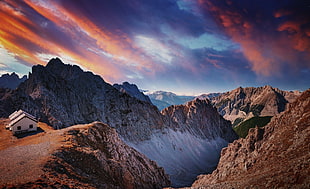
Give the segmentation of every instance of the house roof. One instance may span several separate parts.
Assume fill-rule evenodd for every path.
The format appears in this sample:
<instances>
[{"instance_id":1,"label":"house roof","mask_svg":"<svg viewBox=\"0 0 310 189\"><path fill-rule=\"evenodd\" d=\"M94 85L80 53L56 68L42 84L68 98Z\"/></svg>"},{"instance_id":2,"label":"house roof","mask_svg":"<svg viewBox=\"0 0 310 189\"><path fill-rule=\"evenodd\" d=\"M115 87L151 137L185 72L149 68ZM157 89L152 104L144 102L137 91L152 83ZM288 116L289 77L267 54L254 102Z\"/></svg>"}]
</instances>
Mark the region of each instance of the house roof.
<instances>
[{"instance_id":1,"label":"house roof","mask_svg":"<svg viewBox=\"0 0 310 189\"><path fill-rule=\"evenodd\" d=\"M12 120L18 116L25 111L22 110L20 110L13 112L10 116L9 114L9 119Z\"/></svg>"},{"instance_id":2,"label":"house roof","mask_svg":"<svg viewBox=\"0 0 310 189\"><path fill-rule=\"evenodd\" d=\"M30 114L22 110L18 110L20 111L15 111L14 113L9 116L11 120L11 122L9 124L10 128L12 126L25 117L26 117L36 122L37 122L36 118Z\"/></svg>"}]
</instances>

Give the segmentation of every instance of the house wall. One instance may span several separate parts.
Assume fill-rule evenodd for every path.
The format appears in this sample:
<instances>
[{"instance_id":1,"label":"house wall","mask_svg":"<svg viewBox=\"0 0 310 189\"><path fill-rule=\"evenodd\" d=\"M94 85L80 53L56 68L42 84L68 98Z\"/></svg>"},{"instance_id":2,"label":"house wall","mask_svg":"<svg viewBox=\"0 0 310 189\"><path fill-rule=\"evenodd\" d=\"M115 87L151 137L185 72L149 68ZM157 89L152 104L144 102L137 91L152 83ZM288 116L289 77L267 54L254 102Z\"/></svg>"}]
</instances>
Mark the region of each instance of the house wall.
<instances>
[{"instance_id":1,"label":"house wall","mask_svg":"<svg viewBox=\"0 0 310 189\"><path fill-rule=\"evenodd\" d=\"M37 129L37 122L36 122L32 120L27 117L25 117L23 118L12 126L12 131L14 135L16 132L25 131L36 131ZM18 125L19 126L21 126L21 130L17 130ZM32 130L31 128L30 130L29 125L31 125L32 124L33 126Z\"/></svg>"}]
</instances>

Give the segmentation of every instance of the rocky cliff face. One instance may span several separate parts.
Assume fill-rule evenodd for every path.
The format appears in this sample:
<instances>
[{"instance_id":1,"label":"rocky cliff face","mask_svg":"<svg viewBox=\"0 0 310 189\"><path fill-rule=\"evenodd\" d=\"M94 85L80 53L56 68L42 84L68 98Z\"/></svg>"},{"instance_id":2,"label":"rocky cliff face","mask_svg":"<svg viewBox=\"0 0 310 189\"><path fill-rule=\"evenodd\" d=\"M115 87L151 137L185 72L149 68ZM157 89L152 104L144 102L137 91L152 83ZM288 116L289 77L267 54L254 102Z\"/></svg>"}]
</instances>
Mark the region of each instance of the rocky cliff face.
<instances>
[{"instance_id":1,"label":"rocky cliff face","mask_svg":"<svg viewBox=\"0 0 310 189\"><path fill-rule=\"evenodd\" d=\"M198 99L194 99L193 101L189 101L184 105L179 105L171 106L163 110L162 114L169 117L171 121L170 128L176 129L180 131L188 132L195 136L203 138L213 139L217 137L221 137L227 141L231 142L237 138L234 132L231 132L231 124L218 114L216 108L213 107L210 101L206 99L202 100Z\"/></svg>"},{"instance_id":2,"label":"rocky cliff face","mask_svg":"<svg viewBox=\"0 0 310 189\"><path fill-rule=\"evenodd\" d=\"M134 97L142 101L143 101L147 102L152 103L149 97L143 94L138 88L135 84L131 84L127 82L123 82L120 86L120 84L114 84L113 87L114 87L118 90L123 93L126 93L132 97Z\"/></svg>"},{"instance_id":3,"label":"rocky cliff face","mask_svg":"<svg viewBox=\"0 0 310 189\"><path fill-rule=\"evenodd\" d=\"M115 129L99 122L95 122L88 125L79 125L66 129L50 132L56 136L60 135L60 147L54 151L49 160L45 162L43 169L43 174L37 180L11 187L24 188L102 188L125 189L163 188L170 185L169 177L164 172L163 168L157 166L155 162L150 160L144 155L138 152L124 143L120 138ZM53 144L57 141L53 139L50 139ZM41 136L42 140L46 136Z\"/></svg>"},{"instance_id":4,"label":"rocky cliff face","mask_svg":"<svg viewBox=\"0 0 310 189\"><path fill-rule=\"evenodd\" d=\"M285 110L286 104L295 100L301 93L297 91L293 92L284 91L268 86L259 87L258 88L252 87L244 88L240 87L236 89L229 92L224 93L216 97L211 98L212 104L217 108L219 113L226 119L232 121L233 124L235 120L238 121L249 118L255 116L273 116Z\"/></svg>"},{"instance_id":5,"label":"rocky cliff face","mask_svg":"<svg viewBox=\"0 0 310 189\"><path fill-rule=\"evenodd\" d=\"M3 74L0 78L0 88L4 88L15 89L19 86L20 83L24 82L27 78L27 76L23 76L22 78L18 78L20 77L15 73L14 72L11 74Z\"/></svg>"},{"instance_id":6,"label":"rocky cliff face","mask_svg":"<svg viewBox=\"0 0 310 189\"><path fill-rule=\"evenodd\" d=\"M246 139L240 139L235 141L226 148L222 149L220 161L217 168L212 174L199 176L198 180L193 184L193 188L284 188L310 188L310 174L309 163L310 155L309 151L310 137L310 90L307 90L294 102L288 106L286 111L273 118L271 122L266 127L251 129Z\"/></svg>"},{"instance_id":7,"label":"rocky cliff face","mask_svg":"<svg viewBox=\"0 0 310 189\"><path fill-rule=\"evenodd\" d=\"M173 186L186 186L190 185L197 175L207 171L210 172L216 167L221 149L237 137L231 128L230 123L224 120L211 106L209 101L196 100L183 106L176 106L166 109L161 114L155 106L147 102L138 100L125 93L120 92L101 78L89 72L83 72L79 67L70 65L65 65L58 59L53 59L45 66L34 66L29 78L16 89L8 93L0 93L1 104L5 104L10 107L11 113L6 110L0 111L7 116L14 111L18 109L22 109L36 116L42 121L50 124L55 128L60 128L97 121L104 122L115 128L125 142L162 166L171 177Z\"/></svg>"}]
</instances>

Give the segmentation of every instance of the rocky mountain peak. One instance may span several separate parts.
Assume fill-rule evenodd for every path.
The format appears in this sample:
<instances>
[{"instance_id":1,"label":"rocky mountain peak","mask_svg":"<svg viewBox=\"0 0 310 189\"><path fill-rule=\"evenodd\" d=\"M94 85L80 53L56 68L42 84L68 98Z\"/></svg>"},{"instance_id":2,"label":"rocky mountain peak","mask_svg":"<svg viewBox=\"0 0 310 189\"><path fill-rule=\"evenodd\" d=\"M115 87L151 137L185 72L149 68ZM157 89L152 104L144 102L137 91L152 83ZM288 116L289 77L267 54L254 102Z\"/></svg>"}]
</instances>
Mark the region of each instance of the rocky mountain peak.
<instances>
[{"instance_id":1,"label":"rocky mountain peak","mask_svg":"<svg viewBox=\"0 0 310 189\"><path fill-rule=\"evenodd\" d=\"M52 58L45 67L45 70L51 74L53 74L53 75L67 80L77 78L75 77L79 77L84 73L85 73L80 67L75 65L65 64L58 58ZM36 69L35 67L34 69Z\"/></svg>"},{"instance_id":2,"label":"rocky mountain peak","mask_svg":"<svg viewBox=\"0 0 310 189\"><path fill-rule=\"evenodd\" d=\"M298 97L298 93L283 91L272 87L267 85L263 87L250 87L244 88L240 87L229 92L224 93L218 96L211 99L212 103L218 110L221 115L226 119L232 121L233 124L236 119L240 119L244 120L254 116L273 116L285 110L285 105Z\"/></svg>"}]
</instances>

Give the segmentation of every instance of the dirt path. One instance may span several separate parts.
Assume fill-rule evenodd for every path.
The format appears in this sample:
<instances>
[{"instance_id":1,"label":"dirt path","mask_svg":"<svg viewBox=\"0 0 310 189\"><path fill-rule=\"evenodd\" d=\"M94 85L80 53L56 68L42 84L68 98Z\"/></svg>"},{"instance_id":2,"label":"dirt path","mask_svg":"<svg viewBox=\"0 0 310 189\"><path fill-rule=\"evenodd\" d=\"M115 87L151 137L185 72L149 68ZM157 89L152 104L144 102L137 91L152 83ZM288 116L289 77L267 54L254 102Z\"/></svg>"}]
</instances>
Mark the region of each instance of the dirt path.
<instances>
[{"instance_id":1,"label":"dirt path","mask_svg":"<svg viewBox=\"0 0 310 189\"><path fill-rule=\"evenodd\" d=\"M45 162L50 158L52 153L60 147L63 140L63 132L66 130L54 130L50 127L43 123L39 123L39 127L42 129L41 132L36 133L32 133L33 135L22 137L24 138L18 138L12 135L11 131L5 129L6 120L1 120L0 125L0 186L4 184L14 184L27 182L36 180L39 176L43 174L42 168Z\"/></svg>"}]
</instances>

